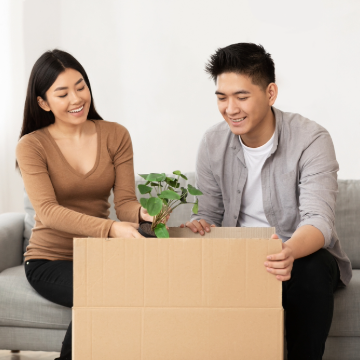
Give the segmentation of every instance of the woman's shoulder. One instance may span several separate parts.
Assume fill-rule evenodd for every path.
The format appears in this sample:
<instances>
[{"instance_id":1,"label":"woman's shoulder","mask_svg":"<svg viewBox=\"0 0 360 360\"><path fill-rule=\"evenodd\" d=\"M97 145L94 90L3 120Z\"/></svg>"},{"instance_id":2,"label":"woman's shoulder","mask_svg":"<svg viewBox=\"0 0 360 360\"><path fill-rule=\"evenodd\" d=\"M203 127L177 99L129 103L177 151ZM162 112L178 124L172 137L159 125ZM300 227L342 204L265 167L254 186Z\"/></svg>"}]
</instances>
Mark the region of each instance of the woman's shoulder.
<instances>
[{"instance_id":1,"label":"woman's shoulder","mask_svg":"<svg viewBox=\"0 0 360 360\"><path fill-rule=\"evenodd\" d=\"M127 131L126 127L116 122L113 122L105 120L92 120L95 122L103 129L110 131L114 131L114 130L118 131L122 131L127 132Z\"/></svg>"},{"instance_id":2,"label":"woman's shoulder","mask_svg":"<svg viewBox=\"0 0 360 360\"><path fill-rule=\"evenodd\" d=\"M40 129L32 132L21 137L18 142L17 147L18 148L25 148L23 147L30 148L28 147L35 148L43 148L40 139L42 135L42 129Z\"/></svg>"},{"instance_id":3,"label":"woman's shoulder","mask_svg":"<svg viewBox=\"0 0 360 360\"><path fill-rule=\"evenodd\" d=\"M43 145L43 141L40 140L43 136L43 130L41 129L32 132L21 137L18 142L16 148L16 155L18 159L24 156L29 157L35 156L36 157L40 156L42 158L46 158L46 152Z\"/></svg>"}]
</instances>

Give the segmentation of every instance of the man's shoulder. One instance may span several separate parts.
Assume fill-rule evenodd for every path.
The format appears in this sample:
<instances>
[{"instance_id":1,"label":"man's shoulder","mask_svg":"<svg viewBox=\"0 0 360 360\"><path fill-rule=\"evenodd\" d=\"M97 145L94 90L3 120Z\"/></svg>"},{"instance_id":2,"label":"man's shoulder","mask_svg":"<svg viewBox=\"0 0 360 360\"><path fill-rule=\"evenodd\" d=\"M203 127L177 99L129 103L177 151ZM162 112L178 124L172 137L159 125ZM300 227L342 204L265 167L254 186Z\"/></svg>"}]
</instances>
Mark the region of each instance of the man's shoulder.
<instances>
[{"instance_id":1,"label":"man's shoulder","mask_svg":"<svg viewBox=\"0 0 360 360\"><path fill-rule=\"evenodd\" d=\"M281 113L283 121L283 129L287 130L291 132L295 132L298 134L314 135L324 133L328 133L328 131L321 125L315 121L311 120L303 115L296 113L289 112L285 112L278 110Z\"/></svg>"}]
</instances>

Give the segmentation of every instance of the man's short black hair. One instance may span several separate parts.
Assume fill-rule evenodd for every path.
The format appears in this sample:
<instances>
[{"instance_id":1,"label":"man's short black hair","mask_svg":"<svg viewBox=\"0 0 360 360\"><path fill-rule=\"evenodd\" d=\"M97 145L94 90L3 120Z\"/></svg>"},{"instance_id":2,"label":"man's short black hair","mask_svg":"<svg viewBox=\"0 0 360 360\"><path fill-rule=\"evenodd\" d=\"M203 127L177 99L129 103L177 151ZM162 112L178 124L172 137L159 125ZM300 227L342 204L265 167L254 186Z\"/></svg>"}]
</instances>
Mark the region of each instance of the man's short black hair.
<instances>
[{"instance_id":1,"label":"man's short black hair","mask_svg":"<svg viewBox=\"0 0 360 360\"><path fill-rule=\"evenodd\" d=\"M227 72L233 72L249 76L252 80L252 83L261 86L265 89L269 84L275 82L275 66L270 54L266 52L263 46L250 43L236 43L223 48L220 48L211 56L209 61L206 65L205 70L216 83L217 76Z\"/></svg>"}]
</instances>

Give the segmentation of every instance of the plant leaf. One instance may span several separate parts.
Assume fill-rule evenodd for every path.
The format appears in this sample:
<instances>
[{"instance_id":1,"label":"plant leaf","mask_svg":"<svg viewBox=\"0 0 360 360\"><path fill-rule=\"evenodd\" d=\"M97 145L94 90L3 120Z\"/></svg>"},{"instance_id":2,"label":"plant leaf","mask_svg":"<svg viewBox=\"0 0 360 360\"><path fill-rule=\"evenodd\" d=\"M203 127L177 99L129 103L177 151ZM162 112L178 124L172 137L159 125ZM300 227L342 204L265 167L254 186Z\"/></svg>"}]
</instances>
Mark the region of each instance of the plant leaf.
<instances>
[{"instance_id":1,"label":"plant leaf","mask_svg":"<svg viewBox=\"0 0 360 360\"><path fill-rule=\"evenodd\" d=\"M183 179L188 180L188 179L185 175L181 174L180 175Z\"/></svg>"},{"instance_id":2,"label":"plant leaf","mask_svg":"<svg viewBox=\"0 0 360 360\"><path fill-rule=\"evenodd\" d=\"M176 175L181 175L181 171L177 170L172 173Z\"/></svg>"},{"instance_id":3,"label":"plant leaf","mask_svg":"<svg viewBox=\"0 0 360 360\"><path fill-rule=\"evenodd\" d=\"M166 228L165 224L161 223L157 225L154 230L155 234L157 237L158 238L169 238L169 234Z\"/></svg>"},{"instance_id":4,"label":"plant leaf","mask_svg":"<svg viewBox=\"0 0 360 360\"><path fill-rule=\"evenodd\" d=\"M139 184L138 187L139 190L142 195L145 194L150 193L152 190L152 188L148 186L141 184Z\"/></svg>"},{"instance_id":5,"label":"plant leaf","mask_svg":"<svg viewBox=\"0 0 360 360\"><path fill-rule=\"evenodd\" d=\"M137 174L140 176L146 180L147 180L147 176L150 174Z\"/></svg>"},{"instance_id":6,"label":"plant leaf","mask_svg":"<svg viewBox=\"0 0 360 360\"><path fill-rule=\"evenodd\" d=\"M163 203L161 199L157 197L151 197L153 198L149 198L147 202L147 210L150 216L155 216L159 214L162 208Z\"/></svg>"},{"instance_id":7,"label":"plant leaf","mask_svg":"<svg viewBox=\"0 0 360 360\"><path fill-rule=\"evenodd\" d=\"M181 197L180 201L183 203L187 203L186 199L188 195L188 192L186 188L182 187L181 188L182 192L181 193Z\"/></svg>"},{"instance_id":8,"label":"plant leaf","mask_svg":"<svg viewBox=\"0 0 360 360\"><path fill-rule=\"evenodd\" d=\"M154 186L159 187L157 186L164 187L158 183L152 182L151 181L151 186Z\"/></svg>"},{"instance_id":9,"label":"plant leaf","mask_svg":"<svg viewBox=\"0 0 360 360\"><path fill-rule=\"evenodd\" d=\"M165 173L161 173L158 177L156 181L160 182L165 181L166 177L166 174Z\"/></svg>"},{"instance_id":10,"label":"plant leaf","mask_svg":"<svg viewBox=\"0 0 360 360\"><path fill-rule=\"evenodd\" d=\"M148 198L140 198L140 203L142 207L146 209L147 207Z\"/></svg>"},{"instance_id":11,"label":"plant leaf","mask_svg":"<svg viewBox=\"0 0 360 360\"><path fill-rule=\"evenodd\" d=\"M152 173L148 174L148 175L146 179L148 181L158 181L157 179L162 175L158 173Z\"/></svg>"},{"instance_id":12,"label":"plant leaf","mask_svg":"<svg viewBox=\"0 0 360 360\"><path fill-rule=\"evenodd\" d=\"M175 187L175 188L179 188L180 187L180 183L177 183Z\"/></svg>"},{"instance_id":13,"label":"plant leaf","mask_svg":"<svg viewBox=\"0 0 360 360\"><path fill-rule=\"evenodd\" d=\"M188 190L190 194L195 196L199 195L203 195L203 193L198 189L197 189L191 185L189 183L188 186Z\"/></svg>"},{"instance_id":14,"label":"plant leaf","mask_svg":"<svg viewBox=\"0 0 360 360\"><path fill-rule=\"evenodd\" d=\"M159 198L173 200L180 200L180 195L175 192L171 190L164 190L166 191L162 191L159 195L158 194Z\"/></svg>"},{"instance_id":15,"label":"plant leaf","mask_svg":"<svg viewBox=\"0 0 360 360\"><path fill-rule=\"evenodd\" d=\"M197 200L192 209L192 212L195 214L199 213L198 212L198 200Z\"/></svg>"}]
</instances>

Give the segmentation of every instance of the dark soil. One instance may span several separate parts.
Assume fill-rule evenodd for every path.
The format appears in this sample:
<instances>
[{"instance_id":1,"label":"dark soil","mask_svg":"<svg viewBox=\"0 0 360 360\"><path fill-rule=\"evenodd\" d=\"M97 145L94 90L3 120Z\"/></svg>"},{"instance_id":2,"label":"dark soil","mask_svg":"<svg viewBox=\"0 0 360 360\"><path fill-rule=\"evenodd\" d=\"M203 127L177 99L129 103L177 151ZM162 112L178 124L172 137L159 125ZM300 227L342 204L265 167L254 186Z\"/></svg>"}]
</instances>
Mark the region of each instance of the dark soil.
<instances>
[{"instance_id":1,"label":"dark soil","mask_svg":"<svg viewBox=\"0 0 360 360\"><path fill-rule=\"evenodd\" d=\"M141 232L152 237L156 237L156 236L153 230L151 230L152 223L148 222L143 222L139 224L141 225L140 226Z\"/></svg>"}]
</instances>

